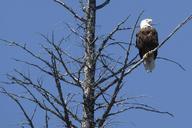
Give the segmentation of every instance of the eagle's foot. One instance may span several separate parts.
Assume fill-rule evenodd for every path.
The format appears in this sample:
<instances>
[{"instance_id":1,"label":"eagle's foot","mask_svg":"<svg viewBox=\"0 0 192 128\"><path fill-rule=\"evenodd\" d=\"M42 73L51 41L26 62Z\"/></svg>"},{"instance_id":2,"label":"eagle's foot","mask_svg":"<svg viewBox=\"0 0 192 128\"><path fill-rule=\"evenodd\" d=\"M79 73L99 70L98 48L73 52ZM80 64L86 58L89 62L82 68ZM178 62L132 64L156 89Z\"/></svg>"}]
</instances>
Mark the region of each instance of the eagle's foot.
<instances>
[{"instance_id":1,"label":"eagle's foot","mask_svg":"<svg viewBox=\"0 0 192 128\"><path fill-rule=\"evenodd\" d=\"M151 51L147 52L143 57L143 59L145 59L149 57L150 57L150 54L151 56L153 52Z\"/></svg>"},{"instance_id":2,"label":"eagle's foot","mask_svg":"<svg viewBox=\"0 0 192 128\"><path fill-rule=\"evenodd\" d=\"M144 54L143 58L144 60L148 58L149 57L149 53L145 53L147 54Z\"/></svg>"},{"instance_id":3,"label":"eagle's foot","mask_svg":"<svg viewBox=\"0 0 192 128\"><path fill-rule=\"evenodd\" d=\"M150 55L154 52L151 51L149 51L148 54Z\"/></svg>"}]
</instances>

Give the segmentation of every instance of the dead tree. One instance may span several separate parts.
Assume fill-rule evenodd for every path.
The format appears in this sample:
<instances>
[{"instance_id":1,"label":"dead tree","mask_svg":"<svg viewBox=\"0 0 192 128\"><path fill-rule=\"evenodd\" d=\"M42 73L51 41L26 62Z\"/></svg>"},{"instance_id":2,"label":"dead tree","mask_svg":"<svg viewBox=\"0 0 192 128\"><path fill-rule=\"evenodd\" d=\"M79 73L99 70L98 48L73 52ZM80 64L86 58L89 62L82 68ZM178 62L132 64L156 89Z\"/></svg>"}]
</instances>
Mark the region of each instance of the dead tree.
<instances>
[{"instance_id":1,"label":"dead tree","mask_svg":"<svg viewBox=\"0 0 192 128\"><path fill-rule=\"evenodd\" d=\"M81 49L83 54L76 57L67 52L63 46L63 42L67 42L64 38L58 41L54 40L54 32L51 37L43 35L41 35L47 43L47 45L41 45L42 49L46 52L46 57L40 56L28 48L26 44L22 44L6 40L0 40L12 46L20 48L38 62L15 59L17 62L21 62L45 74L47 79L54 82L45 83L40 79L36 80L28 72L27 74L15 69L13 74L7 74L8 81L4 82L6 86L1 87L1 92L11 98L17 104L24 114L27 123L23 124L33 128L37 127L34 122L35 122L34 115L38 115L37 110L44 111L45 115L44 123L44 127L48 128L50 120L59 120L62 126L69 128L76 128L80 127L85 128L96 128L94 127L102 128L106 126L109 119L112 117L129 110L134 109L138 109L157 113L166 114L173 116L171 113L161 111L145 104L132 102L133 99L140 98L140 96L133 97L120 95L120 92L124 85L124 79L143 62L143 58L139 60L137 54L131 58L130 55L134 45L133 41L138 22L143 13L142 11L134 23L133 27L127 27L127 21L130 17L129 16L114 27L111 32L110 32L104 36L96 35L96 12L106 7L110 2L110 0L105 0L100 5L96 5L96 0L78 0L82 8L82 13L77 12L63 0L53 0L60 5L76 19L77 27L75 28L69 25L67 25L72 34L78 37L82 43L83 48ZM178 30L185 24L192 19L192 15L191 15L181 23L158 47L150 52L153 52L161 47ZM131 31L130 39L123 41L114 39L115 35L122 32L127 33L127 31ZM107 52L113 47L117 48L117 47L123 51L123 57L119 58L121 56L114 56ZM15 92L10 92L7 85L13 85L14 88L18 87L23 89L25 93L19 94ZM24 105L27 101L36 106L33 112L28 112ZM53 93L48 86L55 89ZM72 92L66 91L68 87L72 90ZM53 119L49 117L55 117Z\"/></svg>"}]
</instances>

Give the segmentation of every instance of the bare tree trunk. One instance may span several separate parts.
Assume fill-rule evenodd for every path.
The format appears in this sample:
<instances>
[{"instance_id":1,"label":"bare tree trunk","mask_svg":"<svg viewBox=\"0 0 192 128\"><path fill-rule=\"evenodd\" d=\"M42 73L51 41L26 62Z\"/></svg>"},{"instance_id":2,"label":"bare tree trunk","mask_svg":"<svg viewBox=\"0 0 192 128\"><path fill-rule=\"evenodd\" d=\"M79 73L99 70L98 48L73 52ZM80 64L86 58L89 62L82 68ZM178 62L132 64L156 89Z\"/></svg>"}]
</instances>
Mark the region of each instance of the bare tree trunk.
<instances>
[{"instance_id":1,"label":"bare tree trunk","mask_svg":"<svg viewBox=\"0 0 192 128\"><path fill-rule=\"evenodd\" d=\"M96 0L88 0L87 6L86 9L86 17L87 23L86 21L85 44L85 63L84 74L85 76L83 88L84 89L83 104L84 102L83 109L83 115L82 128L94 128L94 107L95 101L94 96L95 88L94 90L95 74L95 69L96 65L95 58L95 28L96 10Z\"/></svg>"},{"instance_id":2,"label":"bare tree trunk","mask_svg":"<svg viewBox=\"0 0 192 128\"><path fill-rule=\"evenodd\" d=\"M67 3L65 0L52 0L64 7L77 21L77 28L67 25L72 33L80 38L81 42L83 40L85 49L83 55L81 54L77 57L72 56L61 44L69 41L65 41L71 34L65 38L62 38L59 42L54 40L54 33L52 33L51 38L49 36L41 35L47 43L46 45L41 45L41 47L46 54L46 57L42 56L28 48L26 44L21 44L14 42L0 39L2 41L10 46L14 46L22 50L32 57L36 61L15 59L18 62L26 64L36 71L40 72L48 78L48 81L44 83L41 79L41 77L35 80L35 76L30 77L30 72L26 74L16 69L15 68L14 73L7 73L7 81L1 82L7 85L11 85L11 89L7 89L3 86L0 85L0 94L4 94L11 98L19 107L25 116L27 123L22 123L20 127L24 127L27 125L31 128L35 128L40 126L35 126L35 121L42 117L41 113L44 112L44 120L41 120L43 127L48 128L50 121L60 121L64 127L69 128L102 128L108 125L110 119L115 116L132 109L137 110L137 109L152 112L173 116L171 113L162 111L145 104L135 102L135 100L144 96L140 96L120 95L120 92L124 85L123 80L144 61L144 58L137 60L138 53L132 58L130 57L131 47L133 44L133 40L138 22L143 12L141 12L136 21L134 27L126 27L125 24L129 18L128 17L115 26L113 30L101 38L100 35L95 33L96 19L96 11L106 7L110 2L112 0L102 0L103 2L96 6L96 0L79 0L83 12L85 16L82 16L71 7ZM154 52L160 48L184 25L189 21L192 20L192 14L182 22L161 42L159 46L148 53ZM115 35L120 32L127 32L127 30L132 30L130 38L130 42L115 39ZM117 47L117 51L123 50L124 54L117 56L110 55L104 51L105 49L109 50L113 50ZM33 111L28 112L24 106L28 105L27 103L33 104L36 106ZM80 92L76 92L65 90L67 86L77 89L81 89ZM13 85L22 91L27 93L18 94L18 90L10 91L13 86ZM54 82L50 89L47 86L52 78ZM79 93L84 97L79 101L78 93ZM80 66L73 69L70 67L75 65L74 64ZM96 42L99 38L99 42L96 49ZM79 112L79 108L84 110L83 112ZM58 91L54 92L53 93L53 88ZM170 61L177 64L177 63L171 60ZM43 111L39 114L39 110ZM162 58L168 60L170 59Z\"/></svg>"}]
</instances>

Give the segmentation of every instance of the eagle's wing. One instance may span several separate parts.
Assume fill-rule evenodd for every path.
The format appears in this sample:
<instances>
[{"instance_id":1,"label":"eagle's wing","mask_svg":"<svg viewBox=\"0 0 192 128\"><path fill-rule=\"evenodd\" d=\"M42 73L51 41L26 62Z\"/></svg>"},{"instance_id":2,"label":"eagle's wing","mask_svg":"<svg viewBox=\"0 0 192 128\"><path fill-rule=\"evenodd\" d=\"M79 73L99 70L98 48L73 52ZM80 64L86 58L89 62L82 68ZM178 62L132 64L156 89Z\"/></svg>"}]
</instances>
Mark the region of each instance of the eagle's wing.
<instances>
[{"instance_id":1,"label":"eagle's wing","mask_svg":"<svg viewBox=\"0 0 192 128\"><path fill-rule=\"evenodd\" d=\"M148 35L152 37L151 40L151 44L152 42L153 49L159 45L158 40L158 34L155 28L152 28L151 31L151 35Z\"/></svg>"},{"instance_id":2,"label":"eagle's wing","mask_svg":"<svg viewBox=\"0 0 192 128\"><path fill-rule=\"evenodd\" d=\"M140 49L143 47L143 42L141 38L141 34L142 34L140 30L136 35L136 46L139 50Z\"/></svg>"}]
</instances>

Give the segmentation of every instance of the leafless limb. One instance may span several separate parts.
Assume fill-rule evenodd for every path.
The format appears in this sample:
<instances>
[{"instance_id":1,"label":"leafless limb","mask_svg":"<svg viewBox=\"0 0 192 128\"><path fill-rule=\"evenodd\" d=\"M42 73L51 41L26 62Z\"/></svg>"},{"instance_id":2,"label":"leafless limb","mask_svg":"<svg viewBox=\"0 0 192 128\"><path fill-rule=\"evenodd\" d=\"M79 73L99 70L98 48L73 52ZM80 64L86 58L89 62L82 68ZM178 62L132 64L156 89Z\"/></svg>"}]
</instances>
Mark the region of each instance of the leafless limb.
<instances>
[{"instance_id":1,"label":"leafless limb","mask_svg":"<svg viewBox=\"0 0 192 128\"><path fill-rule=\"evenodd\" d=\"M98 50L96 57L96 61L98 58L101 54L104 48L110 39L112 39L112 36L117 32L121 30L121 26L128 20L130 16L127 17L115 27L113 31L108 34L102 42L102 43L99 49Z\"/></svg>"},{"instance_id":2,"label":"leafless limb","mask_svg":"<svg viewBox=\"0 0 192 128\"><path fill-rule=\"evenodd\" d=\"M111 0L105 0L104 2L96 7L97 10L101 9L110 3Z\"/></svg>"},{"instance_id":3,"label":"leafless limb","mask_svg":"<svg viewBox=\"0 0 192 128\"><path fill-rule=\"evenodd\" d=\"M44 48L51 57L55 56L54 57L55 59L61 63L67 74L68 75L69 75L76 84L73 84L79 87L81 87L81 81L79 80L78 79L75 75L72 74L74 73L72 73L63 59L62 54L60 50L57 46L53 44L56 52L57 52L58 56L58 57L51 51L47 48L45 46ZM51 68L54 69L54 68L55 67ZM59 76L60 78L60 75Z\"/></svg>"},{"instance_id":4,"label":"leafless limb","mask_svg":"<svg viewBox=\"0 0 192 128\"><path fill-rule=\"evenodd\" d=\"M166 114L172 117L174 117L174 115L168 112L166 112L160 111L156 109L152 109L143 107L136 106L138 107L130 107L127 109L140 109L141 110L153 112L162 114Z\"/></svg>"},{"instance_id":5,"label":"leafless limb","mask_svg":"<svg viewBox=\"0 0 192 128\"><path fill-rule=\"evenodd\" d=\"M127 60L126 58L125 61L128 61L128 58L131 47L133 43L133 39L137 25L140 19L144 12L145 11L141 11L141 12L138 17L136 21L131 34L130 43L129 43L126 55Z\"/></svg>"},{"instance_id":6,"label":"leafless limb","mask_svg":"<svg viewBox=\"0 0 192 128\"><path fill-rule=\"evenodd\" d=\"M36 104L41 108L48 111L59 118L59 119L63 120L63 117L58 108L56 107L54 102L52 102L50 98L53 98L55 102L60 104L60 103L55 96L43 88L42 87L41 85L37 85L33 83L32 82L32 81L23 74L18 71L16 71L22 78L23 76L23 80L16 77L12 75L8 74L8 78L10 81L10 83L5 83L8 84L16 84L24 88L32 98L28 98L24 96L21 97L23 98L30 101L35 103ZM38 99L34 94L28 87L30 86L28 85L32 85L33 88L37 90L37 92L41 94L51 105L55 110L55 111L51 109L42 102L39 100ZM50 95L51 97L48 96Z\"/></svg>"},{"instance_id":7,"label":"leafless limb","mask_svg":"<svg viewBox=\"0 0 192 128\"><path fill-rule=\"evenodd\" d=\"M4 93L5 94L13 100L19 107L23 113L28 122L29 127L34 128L35 128L34 123L33 122L31 117L30 119L30 117L27 113L27 112L23 106L18 99L14 97L15 96L10 93L11 92L6 92L8 91L3 88L0 88L1 89L1 93Z\"/></svg>"},{"instance_id":8,"label":"leafless limb","mask_svg":"<svg viewBox=\"0 0 192 128\"><path fill-rule=\"evenodd\" d=\"M63 93L61 86L60 80L59 79L58 70L55 57L56 56L52 55L52 59L50 60L52 60L53 70L54 77L56 85L58 91L59 97L61 101L63 109L65 114L64 113L64 118L67 125L66 126L67 128L71 128L73 126L71 121L70 121L67 107L64 100Z\"/></svg>"},{"instance_id":9,"label":"leafless limb","mask_svg":"<svg viewBox=\"0 0 192 128\"><path fill-rule=\"evenodd\" d=\"M11 82L9 83L12 84L16 84L20 85L29 93L32 98L21 97L35 103L36 104L41 108L46 111L51 113L65 122L67 122L66 112L64 115L64 118L63 115L60 111L56 106L55 103L57 103L63 107L64 107L65 111L67 111L67 113L73 117L75 117L75 119L77 119L77 115L76 117L71 111L66 108L66 104L64 103L65 106L63 106L62 102L58 101L58 99L54 96L50 92L45 90L40 84L40 86L36 85L28 78L23 74L17 71L15 72L19 73L24 79L24 80L19 79L11 75L8 75ZM33 92L28 89L29 85L33 85L31 86L34 87L37 91L39 93L45 98L48 103L50 103L50 105L56 110L53 110L46 105L44 104L46 103L42 102L36 98L36 97ZM59 89L60 90L58 86L57 86L59 92L60 92ZM75 126L71 124L70 128L72 125L75 128ZM50 100L53 99L53 101ZM8 82L7 84L9 84ZM61 93L60 96L61 97ZM61 99L63 98L59 98ZM64 100L60 100L62 101Z\"/></svg>"},{"instance_id":10,"label":"leafless limb","mask_svg":"<svg viewBox=\"0 0 192 128\"><path fill-rule=\"evenodd\" d=\"M64 2L60 0L54 0L55 2L61 5L67 10L77 19L83 22L87 21L82 17L81 17L70 7Z\"/></svg>"},{"instance_id":11,"label":"leafless limb","mask_svg":"<svg viewBox=\"0 0 192 128\"><path fill-rule=\"evenodd\" d=\"M33 120L34 117L37 111L37 107L39 106L36 105L32 114L31 120Z\"/></svg>"},{"instance_id":12,"label":"leafless limb","mask_svg":"<svg viewBox=\"0 0 192 128\"><path fill-rule=\"evenodd\" d=\"M10 46L15 46L20 48L29 54L36 59L39 60L49 67L52 68L51 64L47 61L41 57L32 52L31 50L26 47L26 44L22 45L18 43L9 41L8 40L0 39L2 41L6 43Z\"/></svg>"},{"instance_id":13,"label":"leafless limb","mask_svg":"<svg viewBox=\"0 0 192 128\"><path fill-rule=\"evenodd\" d=\"M113 42L105 46L105 48L110 47L108 46L118 45L125 51L127 51L126 47L123 45L126 45L135 46L135 44L130 43L132 44L126 42L120 41L116 41L118 42Z\"/></svg>"},{"instance_id":14,"label":"leafless limb","mask_svg":"<svg viewBox=\"0 0 192 128\"><path fill-rule=\"evenodd\" d=\"M47 43L51 45L54 49L55 50L60 51L58 52L62 55L61 56L64 54L65 55L72 60L80 64L84 63L81 61L80 61L82 58L77 59L79 58L75 58L63 50L62 49L60 46L60 43L58 44L55 43L53 37L54 39L54 33L52 33L52 39L48 39L50 38L44 35L45 34L40 34L42 38L43 37L47 42ZM43 46L44 49L46 50L50 49ZM78 28L74 30L75 32Z\"/></svg>"},{"instance_id":15,"label":"leafless limb","mask_svg":"<svg viewBox=\"0 0 192 128\"><path fill-rule=\"evenodd\" d=\"M48 113L45 109L45 128L49 128L49 118Z\"/></svg>"},{"instance_id":16,"label":"leafless limb","mask_svg":"<svg viewBox=\"0 0 192 128\"><path fill-rule=\"evenodd\" d=\"M79 34L80 33L75 30L78 30L73 28L68 24L66 24L68 28L69 28L71 32L78 36L81 40L82 41L84 41L85 40L83 36Z\"/></svg>"},{"instance_id":17,"label":"leafless limb","mask_svg":"<svg viewBox=\"0 0 192 128\"><path fill-rule=\"evenodd\" d=\"M179 63L173 60L167 58L161 57L157 57L157 59L165 60L166 61L176 64L178 67L179 65L179 69L180 68L184 71L186 71L186 69Z\"/></svg>"},{"instance_id":18,"label":"leafless limb","mask_svg":"<svg viewBox=\"0 0 192 128\"><path fill-rule=\"evenodd\" d=\"M97 84L100 84L113 77L115 76L113 75L117 75L127 68L128 68L128 60L130 49L133 43L132 44L133 38L133 36L135 32L135 30L137 26L137 24L140 18L144 12L143 10L139 15L133 29L131 36L130 43L128 43L128 48L126 50L126 54L123 64L123 66L118 70L112 74L108 76L103 78L99 81L98 82ZM126 19L119 24L117 26L107 37L103 42L99 50L98 51L98 55L99 57L101 53L104 48L104 47L108 41L113 35L114 34L118 31L121 26L122 25L126 22L129 17L126 18Z\"/></svg>"},{"instance_id":19,"label":"leafless limb","mask_svg":"<svg viewBox=\"0 0 192 128\"><path fill-rule=\"evenodd\" d=\"M79 0L79 2L81 6L82 11L85 12L85 5L83 1L84 0Z\"/></svg>"},{"instance_id":20,"label":"leafless limb","mask_svg":"<svg viewBox=\"0 0 192 128\"><path fill-rule=\"evenodd\" d=\"M177 31L187 23L192 19L192 15L189 16L183 21L170 33L167 38L163 40L161 44L155 49L153 51L157 50L158 49L164 45Z\"/></svg>"},{"instance_id":21,"label":"leafless limb","mask_svg":"<svg viewBox=\"0 0 192 128\"><path fill-rule=\"evenodd\" d=\"M115 72L112 72L114 73L108 76L104 77L95 84L97 85L98 83L98 85L104 82L109 79L115 77L113 76L120 74L118 73L122 73L122 71L124 71L127 67L128 69L128 58L131 45L132 45L133 35L135 31L135 29L137 25L138 21L143 13L143 10L138 17L137 20L137 21L132 32L132 34L130 42L128 45L128 47L126 51L126 56L123 63L122 67ZM114 30L115 31L110 32L112 33L117 31L118 29L126 20L125 20L119 24ZM107 40L104 40L102 45L104 45L107 43L105 41ZM103 47L102 48L101 46L100 51L102 51ZM110 33L108 37L112 36L111 35ZM132 59L131 63L133 61Z\"/></svg>"}]
</instances>

